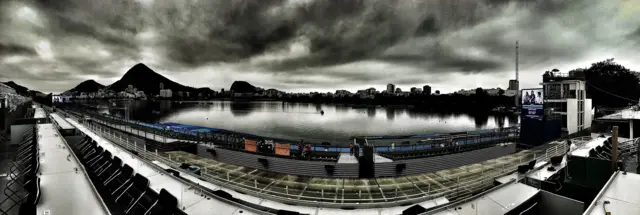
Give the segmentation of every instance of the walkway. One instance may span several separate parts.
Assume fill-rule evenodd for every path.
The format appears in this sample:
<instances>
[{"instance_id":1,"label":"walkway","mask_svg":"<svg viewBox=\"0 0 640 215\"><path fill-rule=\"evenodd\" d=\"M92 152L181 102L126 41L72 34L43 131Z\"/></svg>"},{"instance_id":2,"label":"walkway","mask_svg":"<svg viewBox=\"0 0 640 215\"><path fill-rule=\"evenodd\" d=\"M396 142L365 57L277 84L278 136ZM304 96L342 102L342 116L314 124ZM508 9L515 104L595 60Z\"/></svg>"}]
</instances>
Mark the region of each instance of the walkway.
<instances>
[{"instance_id":1,"label":"walkway","mask_svg":"<svg viewBox=\"0 0 640 215\"><path fill-rule=\"evenodd\" d=\"M104 215L109 214L97 192L75 156L70 151L66 142L60 135L53 124L37 124L38 142L40 150L40 158L41 198L37 207L37 214L51 214L80 215Z\"/></svg>"}]
</instances>

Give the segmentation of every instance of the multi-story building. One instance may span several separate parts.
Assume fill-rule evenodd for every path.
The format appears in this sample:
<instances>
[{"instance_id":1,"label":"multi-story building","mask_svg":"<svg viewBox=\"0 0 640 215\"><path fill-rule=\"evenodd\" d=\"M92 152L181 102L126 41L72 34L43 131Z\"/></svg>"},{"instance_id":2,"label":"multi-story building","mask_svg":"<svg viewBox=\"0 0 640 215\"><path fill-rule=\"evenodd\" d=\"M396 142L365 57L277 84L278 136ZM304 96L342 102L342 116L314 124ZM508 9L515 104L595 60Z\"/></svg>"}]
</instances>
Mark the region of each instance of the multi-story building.
<instances>
[{"instance_id":1,"label":"multi-story building","mask_svg":"<svg viewBox=\"0 0 640 215\"><path fill-rule=\"evenodd\" d=\"M375 95L377 92L378 91L374 88L368 88L366 91L367 94L370 95Z\"/></svg>"},{"instance_id":2,"label":"multi-story building","mask_svg":"<svg viewBox=\"0 0 640 215\"><path fill-rule=\"evenodd\" d=\"M170 89L163 89L161 90L160 91L160 97L165 98L172 98L172 90Z\"/></svg>"},{"instance_id":3,"label":"multi-story building","mask_svg":"<svg viewBox=\"0 0 640 215\"><path fill-rule=\"evenodd\" d=\"M335 94L337 97L341 97L350 96L352 95L352 93L346 90L336 90Z\"/></svg>"},{"instance_id":4,"label":"multi-story building","mask_svg":"<svg viewBox=\"0 0 640 215\"><path fill-rule=\"evenodd\" d=\"M543 83L545 118L553 120L560 120L563 134L571 134L591 127L592 117L591 111L592 107L592 100L586 96L586 83L584 77L577 74L571 74L556 72L550 72L543 74Z\"/></svg>"},{"instance_id":5,"label":"multi-story building","mask_svg":"<svg viewBox=\"0 0 640 215\"><path fill-rule=\"evenodd\" d=\"M387 83L386 91L387 93L391 93L391 94L393 93L395 89L395 85L390 83L388 85Z\"/></svg>"},{"instance_id":6,"label":"multi-story building","mask_svg":"<svg viewBox=\"0 0 640 215\"><path fill-rule=\"evenodd\" d=\"M423 88L423 94L430 95L431 95L431 86L427 85L424 85Z\"/></svg>"}]
</instances>

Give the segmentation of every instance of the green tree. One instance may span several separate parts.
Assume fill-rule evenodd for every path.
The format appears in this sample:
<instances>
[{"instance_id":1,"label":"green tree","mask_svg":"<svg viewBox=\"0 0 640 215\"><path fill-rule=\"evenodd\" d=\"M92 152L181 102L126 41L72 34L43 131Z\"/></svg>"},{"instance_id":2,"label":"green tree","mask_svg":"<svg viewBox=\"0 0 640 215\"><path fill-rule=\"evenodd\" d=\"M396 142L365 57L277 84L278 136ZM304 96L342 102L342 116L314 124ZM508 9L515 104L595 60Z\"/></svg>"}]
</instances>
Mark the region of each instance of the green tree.
<instances>
[{"instance_id":1,"label":"green tree","mask_svg":"<svg viewBox=\"0 0 640 215\"><path fill-rule=\"evenodd\" d=\"M575 76L583 76L586 81L586 93L588 97L593 99L593 105L596 107L602 106L607 107L620 107L627 106L631 103L636 103L640 97L640 80L637 72L631 70L621 65L614 62L614 59L608 59L604 61L594 63L588 68L581 68L570 71L569 74Z\"/></svg>"}]
</instances>

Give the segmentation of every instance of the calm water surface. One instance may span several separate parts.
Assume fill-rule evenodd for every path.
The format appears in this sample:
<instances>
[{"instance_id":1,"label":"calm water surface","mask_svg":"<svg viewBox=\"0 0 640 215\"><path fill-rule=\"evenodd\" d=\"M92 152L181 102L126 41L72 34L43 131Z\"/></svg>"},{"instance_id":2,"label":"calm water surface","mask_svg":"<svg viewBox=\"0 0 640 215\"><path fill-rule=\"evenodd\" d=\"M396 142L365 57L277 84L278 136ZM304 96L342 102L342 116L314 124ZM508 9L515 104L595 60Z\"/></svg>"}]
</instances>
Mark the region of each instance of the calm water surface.
<instances>
[{"instance_id":1,"label":"calm water surface","mask_svg":"<svg viewBox=\"0 0 640 215\"><path fill-rule=\"evenodd\" d=\"M502 116L459 114L427 113L411 108L354 108L342 105L271 102L246 102L214 101L207 104L135 101L129 104L131 117L139 120L161 122L171 122L224 129L276 138L293 139L302 139L314 141L345 142L352 136L359 135L373 136L390 135L406 135L430 133L443 133L492 128L514 125L519 121L517 116ZM112 110L112 114L121 115L118 111ZM324 111L324 115L319 112Z\"/></svg>"}]
</instances>

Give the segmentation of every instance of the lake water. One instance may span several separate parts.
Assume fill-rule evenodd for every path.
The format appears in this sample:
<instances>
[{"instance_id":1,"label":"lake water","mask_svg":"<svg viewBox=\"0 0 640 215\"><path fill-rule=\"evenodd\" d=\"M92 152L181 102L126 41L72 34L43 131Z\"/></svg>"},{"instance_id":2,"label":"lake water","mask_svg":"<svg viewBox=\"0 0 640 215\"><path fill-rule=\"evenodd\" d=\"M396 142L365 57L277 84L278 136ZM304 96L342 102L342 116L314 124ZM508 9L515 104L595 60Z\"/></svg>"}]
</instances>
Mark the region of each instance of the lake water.
<instances>
[{"instance_id":1,"label":"lake water","mask_svg":"<svg viewBox=\"0 0 640 215\"><path fill-rule=\"evenodd\" d=\"M269 137L297 140L302 139L317 142L325 141L330 142L346 142L352 136L412 135L416 134L457 132L510 126L518 124L519 118L515 116L476 115L456 113L430 113L411 108L387 108L383 107L369 108L357 108L341 105L273 102L245 102L215 101L204 104L181 102L161 102L133 101L128 104L130 117L137 120L159 122L171 122L223 129ZM122 115L124 111L111 110L112 114ZM117 106L123 106L123 102L118 102ZM319 113L324 110L324 114Z\"/></svg>"}]
</instances>

